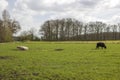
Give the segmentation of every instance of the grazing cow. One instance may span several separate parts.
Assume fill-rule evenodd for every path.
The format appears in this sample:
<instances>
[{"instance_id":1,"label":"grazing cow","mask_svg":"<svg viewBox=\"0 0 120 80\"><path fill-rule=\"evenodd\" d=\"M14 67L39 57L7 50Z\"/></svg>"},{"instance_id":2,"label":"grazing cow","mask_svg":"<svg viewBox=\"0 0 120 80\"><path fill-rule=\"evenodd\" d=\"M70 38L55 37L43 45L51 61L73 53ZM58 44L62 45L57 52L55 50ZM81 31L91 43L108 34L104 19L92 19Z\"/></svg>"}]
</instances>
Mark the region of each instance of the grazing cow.
<instances>
[{"instance_id":1,"label":"grazing cow","mask_svg":"<svg viewBox=\"0 0 120 80\"><path fill-rule=\"evenodd\" d=\"M100 42L99 41L96 45L96 49L98 49L100 46L103 50L104 47L106 49L107 48L105 44L106 43Z\"/></svg>"}]
</instances>

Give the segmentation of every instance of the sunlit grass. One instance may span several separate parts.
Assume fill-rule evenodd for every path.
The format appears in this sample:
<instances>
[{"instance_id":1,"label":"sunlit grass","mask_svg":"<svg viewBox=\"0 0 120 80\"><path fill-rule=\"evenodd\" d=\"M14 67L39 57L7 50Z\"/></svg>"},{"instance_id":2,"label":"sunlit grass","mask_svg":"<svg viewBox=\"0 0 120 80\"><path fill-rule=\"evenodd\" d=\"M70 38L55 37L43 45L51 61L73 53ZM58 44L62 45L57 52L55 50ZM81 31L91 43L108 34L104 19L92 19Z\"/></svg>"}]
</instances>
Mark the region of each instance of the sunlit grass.
<instances>
[{"instance_id":1,"label":"sunlit grass","mask_svg":"<svg viewBox=\"0 0 120 80\"><path fill-rule=\"evenodd\" d=\"M119 40L118 42L114 42L115 44L114 43L113 45L113 41L106 41L107 49L99 49L97 50L95 49L96 45L95 43L99 41L91 42L83 42L75 41L69 42L71 41L66 41L64 42L31 42L19 43L21 42L15 43L4 43L0 44L0 80L119 80L120 78L119 73L120 75L120 44L118 44ZM21 45L28 46L30 50L26 51L20 51L15 48L20 45Z\"/></svg>"}]
</instances>

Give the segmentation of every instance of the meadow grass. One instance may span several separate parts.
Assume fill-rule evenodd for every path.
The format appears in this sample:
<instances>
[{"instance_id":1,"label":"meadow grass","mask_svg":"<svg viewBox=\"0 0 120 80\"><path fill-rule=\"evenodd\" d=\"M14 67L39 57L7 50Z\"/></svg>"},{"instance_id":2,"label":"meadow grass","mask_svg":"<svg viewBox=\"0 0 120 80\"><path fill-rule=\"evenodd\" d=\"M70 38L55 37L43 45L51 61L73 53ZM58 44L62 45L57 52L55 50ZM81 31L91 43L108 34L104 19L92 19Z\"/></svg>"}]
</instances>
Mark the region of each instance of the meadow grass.
<instances>
[{"instance_id":1,"label":"meadow grass","mask_svg":"<svg viewBox=\"0 0 120 80\"><path fill-rule=\"evenodd\" d=\"M18 42L12 43L1 43L0 46L0 80L120 80L120 44L116 43L114 43L106 42L107 48L108 49L95 49L96 45L95 42L77 42L73 41L75 42L28 42L22 43ZM17 46L21 46L20 45L28 46L30 50L26 51L21 51L16 49Z\"/></svg>"}]
</instances>

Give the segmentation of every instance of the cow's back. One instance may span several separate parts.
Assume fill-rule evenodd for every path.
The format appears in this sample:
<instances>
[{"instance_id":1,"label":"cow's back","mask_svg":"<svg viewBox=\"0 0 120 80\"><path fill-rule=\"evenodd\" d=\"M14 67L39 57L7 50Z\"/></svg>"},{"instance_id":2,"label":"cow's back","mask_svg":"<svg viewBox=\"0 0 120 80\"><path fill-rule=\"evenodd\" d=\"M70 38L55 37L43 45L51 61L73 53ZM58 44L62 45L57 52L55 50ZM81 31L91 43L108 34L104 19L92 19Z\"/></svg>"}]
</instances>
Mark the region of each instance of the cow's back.
<instances>
[{"instance_id":1,"label":"cow's back","mask_svg":"<svg viewBox=\"0 0 120 80\"><path fill-rule=\"evenodd\" d=\"M101 48L106 48L106 47L105 43L101 42L98 42L96 46L96 48L103 47Z\"/></svg>"}]
</instances>

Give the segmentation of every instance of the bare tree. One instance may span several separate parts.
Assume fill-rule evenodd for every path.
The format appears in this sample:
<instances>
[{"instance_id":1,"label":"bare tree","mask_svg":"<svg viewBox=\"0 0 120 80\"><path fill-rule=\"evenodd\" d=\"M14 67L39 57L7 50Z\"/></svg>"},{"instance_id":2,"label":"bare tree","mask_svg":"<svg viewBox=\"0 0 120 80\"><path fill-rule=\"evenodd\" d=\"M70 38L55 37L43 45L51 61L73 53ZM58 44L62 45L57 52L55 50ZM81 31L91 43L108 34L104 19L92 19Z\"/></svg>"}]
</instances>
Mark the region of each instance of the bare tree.
<instances>
[{"instance_id":1,"label":"bare tree","mask_svg":"<svg viewBox=\"0 0 120 80\"><path fill-rule=\"evenodd\" d=\"M74 19L68 18L66 19L59 19L46 21L41 27L42 27L40 31L42 31L44 41L45 40L113 40L120 39L120 25L109 25L100 21L85 23L79 21Z\"/></svg>"},{"instance_id":2,"label":"bare tree","mask_svg":"<svg viewBox=\"0 0 120 80\"><path fill-rule=\"evenodd\" d=\"M118 39L120 39L120 23L118 23Z\"/></svg>"},{"instance_id":3,"label":"bare tree","mask_svg":"<svg viewBox=\"0 0 120 80\"><path fill-rule=\"evenodd\" d=\"M17 33L20 29L20 25L18 21L10 19L10 15L8 11L6 10L4 10L2 14L2 18L0 22L0 34L1 32L0 37L0 42L4 42L13 41L13 34Z\"/></svg>"}]
</instances>

